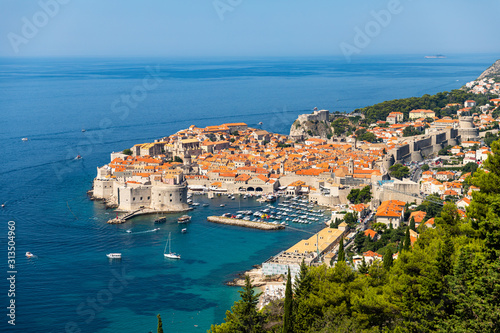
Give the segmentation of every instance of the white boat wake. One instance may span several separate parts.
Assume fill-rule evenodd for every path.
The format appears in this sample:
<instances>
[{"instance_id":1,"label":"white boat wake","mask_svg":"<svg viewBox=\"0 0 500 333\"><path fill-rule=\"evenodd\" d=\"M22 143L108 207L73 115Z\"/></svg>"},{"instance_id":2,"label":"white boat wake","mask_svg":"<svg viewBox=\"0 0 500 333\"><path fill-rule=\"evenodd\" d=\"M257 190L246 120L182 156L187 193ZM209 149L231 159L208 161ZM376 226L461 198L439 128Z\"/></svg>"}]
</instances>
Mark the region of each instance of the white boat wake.
<instances>
[{"instance_id":1,"label":"white boat wake","mask_svg":"<svg viewBox=\"0 0 500 333\"><path fill-rule=\"evenodd\" d=\"M133 232L132 229L130 229L126 230L127 233L132 234L132 233L135 234L140 234L147 233L156 232L160 230L160 228L156 228L154 229L143 231Z\"/></svg>"}]
</instances>

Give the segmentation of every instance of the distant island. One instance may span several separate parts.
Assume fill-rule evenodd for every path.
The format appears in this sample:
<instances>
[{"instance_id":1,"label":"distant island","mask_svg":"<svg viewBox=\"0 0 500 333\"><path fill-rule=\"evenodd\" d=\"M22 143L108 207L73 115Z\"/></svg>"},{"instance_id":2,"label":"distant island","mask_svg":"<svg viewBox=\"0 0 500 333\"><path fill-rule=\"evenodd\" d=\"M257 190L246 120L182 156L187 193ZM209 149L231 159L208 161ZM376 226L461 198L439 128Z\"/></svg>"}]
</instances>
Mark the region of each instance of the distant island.
<instances>
[{"instance_id":1,"label":"distant island","mask_svg":"<svg viewBox=\"0 0 500 333\"><path fill-rule=\"evenodd\" d=\"M435 55L431 55L425 56L425 58L430 59L441 59L446 58L446 56L439 54Z\"/></svg>"}]
</instances>

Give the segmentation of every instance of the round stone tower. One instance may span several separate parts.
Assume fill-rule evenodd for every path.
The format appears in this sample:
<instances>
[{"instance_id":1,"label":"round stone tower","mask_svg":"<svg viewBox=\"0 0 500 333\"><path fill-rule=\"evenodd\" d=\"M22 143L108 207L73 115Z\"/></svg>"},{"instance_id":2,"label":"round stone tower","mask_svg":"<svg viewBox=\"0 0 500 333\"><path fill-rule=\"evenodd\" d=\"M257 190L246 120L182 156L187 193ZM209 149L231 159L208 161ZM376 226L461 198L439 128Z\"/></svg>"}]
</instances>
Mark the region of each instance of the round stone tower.
<instances>
[{"instance_id":1,"label":"round stone tower","mask_svg":"<svg viewBox=\"0 0 500 333\"><path fill-rule=\"evenodd\" d=\"M469 116L465 116L463 117L459 117L459 125L458 134L460 135L462 143L464 141L476 140L479 136L479 131L475 126L473 122L473 117Z\"/></svg>"}]
</instances>

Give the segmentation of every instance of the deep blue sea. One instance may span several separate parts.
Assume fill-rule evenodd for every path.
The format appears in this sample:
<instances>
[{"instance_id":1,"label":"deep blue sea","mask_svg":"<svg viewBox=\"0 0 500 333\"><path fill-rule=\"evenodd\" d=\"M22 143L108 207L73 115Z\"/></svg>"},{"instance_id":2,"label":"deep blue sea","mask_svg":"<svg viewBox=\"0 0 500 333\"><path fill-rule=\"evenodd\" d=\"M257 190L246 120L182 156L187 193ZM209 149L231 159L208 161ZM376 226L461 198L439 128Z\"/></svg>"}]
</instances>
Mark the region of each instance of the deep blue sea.
<instances>
[{"instance_id":1,"label":"deep blue sea","mask_svg":"<svg viewBox=\"0 0 500 333\"><path fill-rule=\"evenodd\" d=\"M429 94L457 88L476 77L498 58L494 55L451 55L444 59L424 59L422 55L360 58L348 65L343 58L201 59L180 60L176 59L0 59L0 139L2 151L0 166L0 201L6 205L0 209L1 268L0 303L2 309L0 327L1 332L147 332L156 330L156 314L161 314L165 332L205 332L211 324L223 321L225 313L238 298L237 289L223 285L238 273L249 269L308 235L296 230L268 232L211 224L206 221L206 216L259 206L254 200L237 199L219 207L224 200L195 197L195 201L211 203L209 207L198 206L192 213L193 219L187 234L182 234L173 214L158 232L147 232L155 227L152 217L139 217L123 225L109 225L105 223L114 213L86 197L98 168L109 161L109 153L174 133L193 124L200 126L242 121L275 132L287 133L297 114L309 112L315 107L332 111L349 111L384 100ZM8 325L7 243L8 223L15 220L16 264L15 302L16 306L16 327ZM181 261L165 260L162 254L169 231L172 235L173 250L182 254ZM104 254L122 251L122 261L109 261ZM301 228L313 232L319 229L320 224ZM24 255L28 250L37 256L28 260ZM83 160L73 160L77 154L83 155Z\"/></svg>"}]
</instances>

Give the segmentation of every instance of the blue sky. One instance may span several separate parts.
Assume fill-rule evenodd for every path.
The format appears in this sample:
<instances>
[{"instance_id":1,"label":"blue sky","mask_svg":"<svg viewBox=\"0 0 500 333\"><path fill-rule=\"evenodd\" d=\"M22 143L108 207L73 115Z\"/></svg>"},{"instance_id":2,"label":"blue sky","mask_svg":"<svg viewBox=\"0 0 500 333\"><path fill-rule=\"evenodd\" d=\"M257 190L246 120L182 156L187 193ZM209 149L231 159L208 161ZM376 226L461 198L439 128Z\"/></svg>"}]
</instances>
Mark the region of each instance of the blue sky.
<instances>
[{"instance_id":1,"label":"blue sky","mask_svg":"<svg viewBox=\"0 0 500 333\"><path fill-rule=\"evenodd\" d=\"M124 56L198 57L219 56L294 56L358 54L403 54L500 53L499 26L500 1L496 0L348 0L159 0L44 0L36 1L0 0L0 56ZM373 13L382 13L378 22Z\"/></svg>"}]
</instances>

